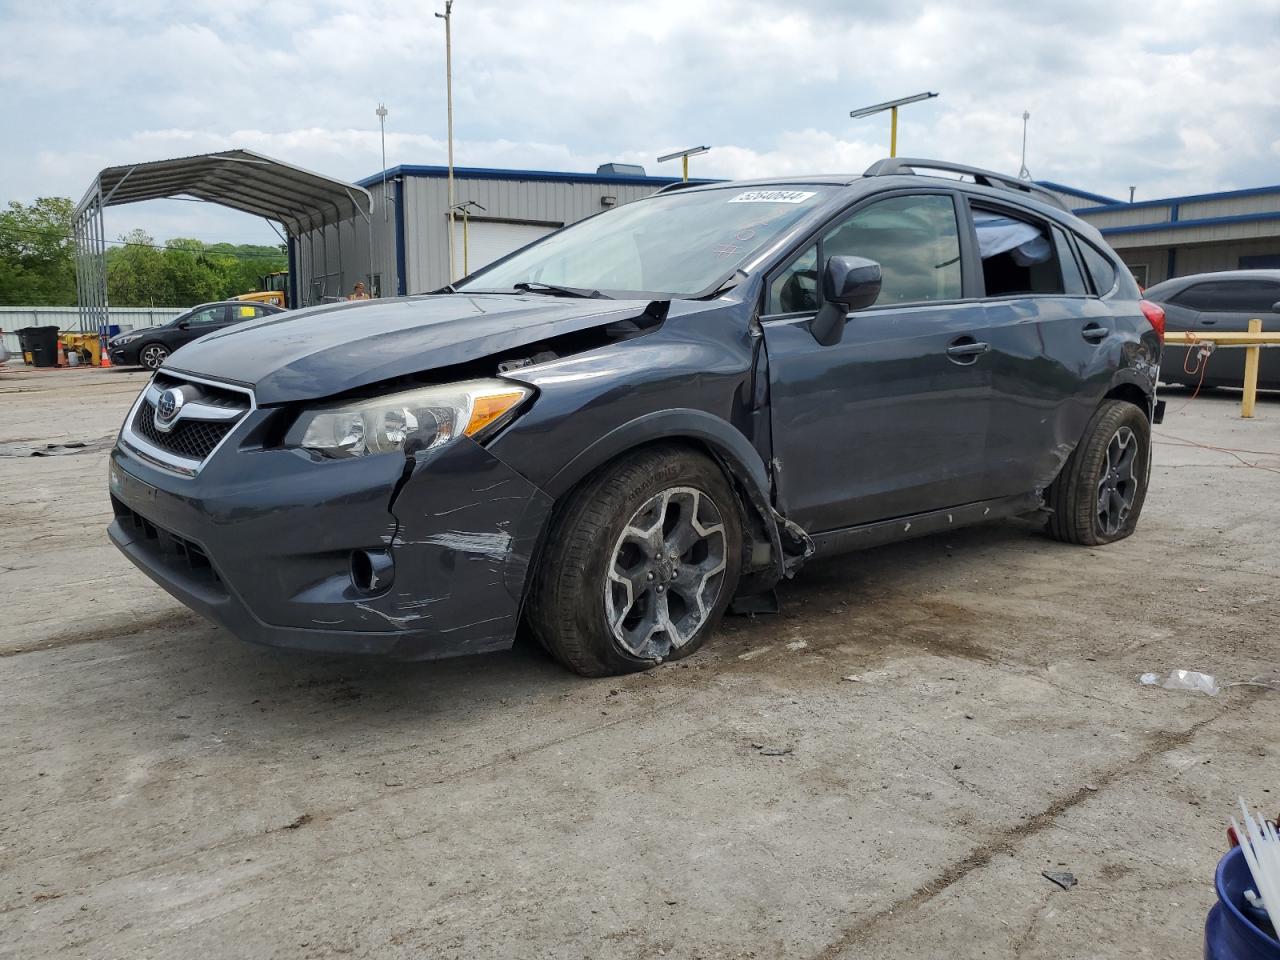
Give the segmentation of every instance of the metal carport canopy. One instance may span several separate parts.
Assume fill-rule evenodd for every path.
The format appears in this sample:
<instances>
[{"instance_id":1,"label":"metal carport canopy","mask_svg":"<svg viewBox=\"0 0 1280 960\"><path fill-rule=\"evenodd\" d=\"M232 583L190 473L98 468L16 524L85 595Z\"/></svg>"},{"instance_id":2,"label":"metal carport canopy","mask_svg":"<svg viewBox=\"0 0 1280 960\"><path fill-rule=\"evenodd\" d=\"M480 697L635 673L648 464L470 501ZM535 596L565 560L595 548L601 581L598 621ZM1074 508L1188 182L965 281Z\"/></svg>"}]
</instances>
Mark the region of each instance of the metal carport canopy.
<instances>
[{"instance_id":1,"label":"metal carport canopy","mask_svg":"<svg viewBox=\"0 0 1280 960\"><path fill-rule=\"evenodd\" d=\"M77 208L77 215L99 198L102 207L155 199L185 197L219 204L281 223L291 235L359 217L369 219L372 198L366 189L354 184L330 178L241 148L222 152L104 168Z\"/></svg>"}]
</instances>

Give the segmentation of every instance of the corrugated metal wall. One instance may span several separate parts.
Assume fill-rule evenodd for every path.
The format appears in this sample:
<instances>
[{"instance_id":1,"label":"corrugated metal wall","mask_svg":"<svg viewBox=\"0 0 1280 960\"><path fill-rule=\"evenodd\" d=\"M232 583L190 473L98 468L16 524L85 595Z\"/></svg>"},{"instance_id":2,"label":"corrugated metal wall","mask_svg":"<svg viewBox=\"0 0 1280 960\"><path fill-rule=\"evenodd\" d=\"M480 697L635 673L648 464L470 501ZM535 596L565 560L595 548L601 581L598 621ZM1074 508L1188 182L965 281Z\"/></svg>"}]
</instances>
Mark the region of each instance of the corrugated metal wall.
<instances>
[{"instance_id":1,"label":"corrugated metal wall","mask_svg":"<svg viewBox=\"0 0 1280 960\"><path fill-rule=\"evenodd\" d=\"M80 330L80 319L77 306L53 307L0 306L0 330L4 330L4 344L11 355L18 354L19 341L15 331L24 327L57 326L63 330ZM110 324L137 329L164 324L190 309L182 307L134 308L130 307L110 307Z\"/></svg>"},{"instance_id":2,"label":"corrugated metal wall","mask_svg":"<svg viewBox=\"0 0 1280 960\"><path fill-rule=\"evenodd\" d=\"M614 197L620 205L652 195L660 185L590 182L590 175L581 182L455 178L455 203L473 200L486 210L476 211L473 217L561 226L605 210L601 202L604 196ZM448 189L445 177L407 177L404 189L407 293L421 293L436 289L449 282ZM457 273L462 270L462 253L456 249Z\"/></svg>"},{"instance_id":3,"label":"corrugated metal wall","mask_svg":"<svg viewBox=\"0 0 1280 960\"><path fill-rule=\"evenodd\" d=\"M374 203L370 222L361 217L300 235L297 241L296 267L298 276L294 278L299 296L299 306L308 306L348 296L356 281L362 281L371 292L379 283L384 296L394 296L396 291L394 230L395 226L394 207L383 210L382 187L380 183L368 187ZM394 201L395 183L388 182L388 192ZM372 240L372 259L369 251Z\"/></svg>"}]
</instances>

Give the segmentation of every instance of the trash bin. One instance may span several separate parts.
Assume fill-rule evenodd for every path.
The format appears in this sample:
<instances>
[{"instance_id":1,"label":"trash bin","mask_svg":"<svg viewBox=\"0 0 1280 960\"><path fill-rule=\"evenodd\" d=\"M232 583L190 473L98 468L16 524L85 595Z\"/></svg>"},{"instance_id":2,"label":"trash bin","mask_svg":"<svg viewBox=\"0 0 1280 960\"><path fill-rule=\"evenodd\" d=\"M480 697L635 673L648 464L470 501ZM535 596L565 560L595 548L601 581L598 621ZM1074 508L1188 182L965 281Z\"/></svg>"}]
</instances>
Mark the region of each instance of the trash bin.
<instances>
[{"instance_id":1,"label":"trash bin","mask_svg":"<svg viewBox=\"0 0 1280 960\"><path fill-rule=\"evenodd\" d=\"M31 365L33 362L31 354L31 338L30 334L33 328L25 327L15 331L19 339L20 351L22 355L24 364Z\"/></svg>"},{"instance_id":2,"label":"trash bin","mask_svg":"<svg viewBox=\"0 0 1280 960\"><path fill-rule=\"evenodd\" d=\"M1244 913L1244 889L1254 889L1253 879L1241 848L1235 847L1219 862L1215 877L1215 886L1219 900L1210 911L1205 926L1204 960L1272 960L1280 955L1280 942L1272 934L1272 930L1264 930Z\"/></svg>"},{"instance_id":3,"label":"trash bin","mask_svg":"<svg viewBox=\"0 0 1280 960\"><path fill-rule=\"evenodd\" d=\"M44 326L24 328L28 336L27 344L24 348L24 356L29 352L32 365L38 367L56 367L58 363L58 326Z\"/></svg>"}]
</instances>

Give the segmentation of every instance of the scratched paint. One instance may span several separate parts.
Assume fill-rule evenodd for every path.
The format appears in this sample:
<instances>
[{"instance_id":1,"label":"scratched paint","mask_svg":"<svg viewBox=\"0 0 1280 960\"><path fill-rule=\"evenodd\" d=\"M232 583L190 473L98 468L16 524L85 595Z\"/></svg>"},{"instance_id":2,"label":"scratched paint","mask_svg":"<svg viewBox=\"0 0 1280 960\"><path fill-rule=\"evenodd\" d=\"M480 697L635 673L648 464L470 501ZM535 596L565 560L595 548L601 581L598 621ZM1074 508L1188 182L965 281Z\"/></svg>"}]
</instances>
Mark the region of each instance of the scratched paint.
<instances>
[{"instance_id":1,"label":"scratched paint","mask_svg":"<svg viewBox=\"0 0 1280 960\"><path fill-rule=\"evenodd\" d=\"M510 534L501 531L489 532L474 532L453 530L431 535L415 542L438 546L464 553L480 555L498 561L505 560L510 549L512 539Z\"/></svg>"}]
</instances>

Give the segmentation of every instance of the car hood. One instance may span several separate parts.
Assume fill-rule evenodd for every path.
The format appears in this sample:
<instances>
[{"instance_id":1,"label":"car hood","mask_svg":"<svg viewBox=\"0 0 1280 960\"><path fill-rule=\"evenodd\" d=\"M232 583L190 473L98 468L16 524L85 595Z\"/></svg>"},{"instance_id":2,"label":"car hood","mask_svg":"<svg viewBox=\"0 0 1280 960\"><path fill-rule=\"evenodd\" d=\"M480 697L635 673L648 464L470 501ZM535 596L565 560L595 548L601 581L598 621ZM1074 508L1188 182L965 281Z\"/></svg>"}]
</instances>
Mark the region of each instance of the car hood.
<instances>
[{"instance_id":1,"label":"car hood","mask_svg":"<svg viewBox=\"0 0 1280 960\"><path fill-rule=\"evenodd\" d=\"M648 307L649 300L570 299L540 295L479 295L455 294L353 302L276 314L210 334L176 351L165 364L167 369L252 386L259 406L331 396L374 383L477 359L556 336L636 317Z\"/></svg>"}]
</instances>

